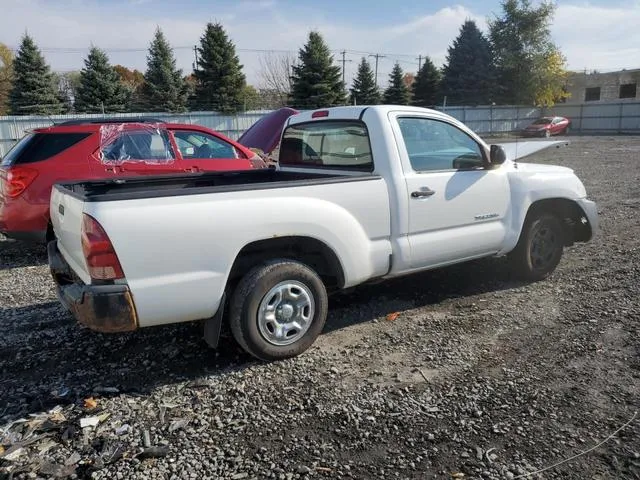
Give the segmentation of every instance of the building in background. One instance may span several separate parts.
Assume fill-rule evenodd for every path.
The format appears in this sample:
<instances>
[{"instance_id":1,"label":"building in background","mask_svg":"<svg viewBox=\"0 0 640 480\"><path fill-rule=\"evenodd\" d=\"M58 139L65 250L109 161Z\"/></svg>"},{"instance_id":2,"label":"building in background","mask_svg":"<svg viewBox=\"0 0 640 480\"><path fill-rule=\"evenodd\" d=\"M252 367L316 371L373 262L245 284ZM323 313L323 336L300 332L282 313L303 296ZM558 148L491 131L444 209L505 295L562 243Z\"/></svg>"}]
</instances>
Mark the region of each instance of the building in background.
<instances>
[{"instance_id":1,"label":"building in background","mask_svg":"<svg viewBox=\"0 0 640 480\"><path fill-rule=\"evenodd\" d=\"M571 72L567 81L567 90L571 95L565 102L569 104L575 104L595 102L612 102L640 100L640 89L637 87L640 82L640 69L632 69L613 72L602 73L596 72Z\"/></svg>"}]
</instances>

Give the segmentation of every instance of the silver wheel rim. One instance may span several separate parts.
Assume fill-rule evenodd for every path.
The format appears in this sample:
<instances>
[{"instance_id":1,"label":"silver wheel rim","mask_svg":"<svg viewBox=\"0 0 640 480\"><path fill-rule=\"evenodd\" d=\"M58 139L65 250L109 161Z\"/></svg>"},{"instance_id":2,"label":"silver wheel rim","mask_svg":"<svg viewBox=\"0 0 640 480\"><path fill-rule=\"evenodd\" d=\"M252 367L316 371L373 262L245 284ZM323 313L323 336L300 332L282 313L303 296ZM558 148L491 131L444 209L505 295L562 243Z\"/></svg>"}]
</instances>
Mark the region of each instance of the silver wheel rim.
<instances>
[{"instance_id":1,"label":"silver wheel rim","mask_svg":"<svg viewBox=\"0 0 640 480\"><path fill-rule=\"evenodd\" d=\"M307 286L297 281L288 280L279 283L269 290L262 300L258 310L258 325L260 333L266 341L277 346L284 346L289 345L301 339L309 329L313 320L315 309L313 295Z\"/></svg>"}]
</instances>

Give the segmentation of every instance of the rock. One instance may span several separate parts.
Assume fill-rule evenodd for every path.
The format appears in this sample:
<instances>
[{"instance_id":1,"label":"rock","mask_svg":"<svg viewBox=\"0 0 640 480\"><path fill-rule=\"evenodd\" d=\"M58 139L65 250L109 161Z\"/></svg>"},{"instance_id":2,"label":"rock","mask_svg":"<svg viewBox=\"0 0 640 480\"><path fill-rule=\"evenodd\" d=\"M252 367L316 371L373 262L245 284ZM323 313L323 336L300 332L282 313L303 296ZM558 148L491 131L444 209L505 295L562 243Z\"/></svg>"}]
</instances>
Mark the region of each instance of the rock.
<instances>
[{"instance_id":1,"label":"rock","mask_svg":"<svg viewBox=\"0 0 640 480\"><path fill-rule=\"evenodd\" d=\"M303 465L299 465L297 469L297 473L302 474L307 474L311 473L311 469L307 466Z\"/></svg>"}]
</instances>

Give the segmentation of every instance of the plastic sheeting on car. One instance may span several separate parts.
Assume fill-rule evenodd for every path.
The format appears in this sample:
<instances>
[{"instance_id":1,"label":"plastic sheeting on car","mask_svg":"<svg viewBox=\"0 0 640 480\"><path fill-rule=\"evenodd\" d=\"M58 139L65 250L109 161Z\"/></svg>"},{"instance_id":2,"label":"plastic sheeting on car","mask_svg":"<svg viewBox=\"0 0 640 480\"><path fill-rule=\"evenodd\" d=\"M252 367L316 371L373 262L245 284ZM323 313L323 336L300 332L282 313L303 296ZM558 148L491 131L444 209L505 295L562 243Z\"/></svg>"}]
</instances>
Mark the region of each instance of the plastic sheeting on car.
<instances>
[{"instance_id":1,"label":"plastic sheeting on car","mask_svg":"<svg viewBox=\"0 0 640 480\"><path fill-rule=\"evenodd\" d=\"M106 165L119 165L126 162L138 162L152 164L168 164L174 162L176 158L167 130L160 123L113 123L100 126L100 161Z\"/></svg>"}]
</instances>

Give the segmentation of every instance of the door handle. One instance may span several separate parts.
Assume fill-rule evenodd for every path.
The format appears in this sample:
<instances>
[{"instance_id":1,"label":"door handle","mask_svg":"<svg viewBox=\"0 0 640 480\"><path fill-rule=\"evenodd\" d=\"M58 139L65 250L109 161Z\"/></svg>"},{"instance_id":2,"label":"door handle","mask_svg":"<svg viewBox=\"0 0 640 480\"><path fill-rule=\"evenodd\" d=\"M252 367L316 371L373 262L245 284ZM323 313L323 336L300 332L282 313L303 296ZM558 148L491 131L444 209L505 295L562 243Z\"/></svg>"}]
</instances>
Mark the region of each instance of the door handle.
<instances>
[{"instance_id":1,"label":"door handle","mask_svg":"<svg viewBox=\"0 0 640 480\"><path fill-rule=\"evenodd\" d=\"M412 198L422 198L429 197L437 193L433 190L432 190L427 187L423 187L423 190L417 191L412 192L411 195Z\"/></svg>"},{"instance_id":2,"label":"door handle","mask_svg":"<svg viewBox=\"0 0 640 480\"><path fill-rule=\"evenodd\" d=\"M189 167L184 169L184 171L189 172L198 172L200 171L199 167L195 166L191 167Z\"/></svg>"}]
</instances>

